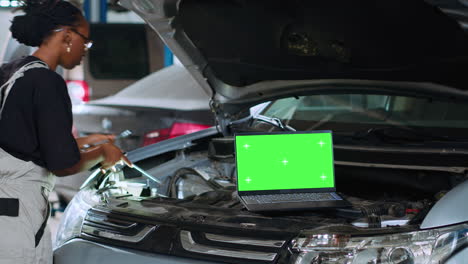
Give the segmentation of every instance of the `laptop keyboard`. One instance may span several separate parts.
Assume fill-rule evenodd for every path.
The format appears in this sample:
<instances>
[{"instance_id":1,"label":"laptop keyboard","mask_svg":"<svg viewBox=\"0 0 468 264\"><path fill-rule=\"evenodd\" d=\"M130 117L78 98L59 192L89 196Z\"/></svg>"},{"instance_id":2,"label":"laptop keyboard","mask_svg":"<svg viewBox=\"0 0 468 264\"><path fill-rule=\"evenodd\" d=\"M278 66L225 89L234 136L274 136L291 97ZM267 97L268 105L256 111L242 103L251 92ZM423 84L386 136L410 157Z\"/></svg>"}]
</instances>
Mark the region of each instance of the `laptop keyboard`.
<instances>
[{"instance_id":1,"label":"laptop keyboard","mask_svg":"<svg viewBox=\"0 0 468 264\"><path fill-rule=\"evenodd\" d=\"M343 199L334 193L294 193L292 194L284 194L262 195L256 195L242 196L242 197L246 203L255 204L271 203L292 202L322 201L337 200L341 200Z\"/></svg>"}]
</instances>

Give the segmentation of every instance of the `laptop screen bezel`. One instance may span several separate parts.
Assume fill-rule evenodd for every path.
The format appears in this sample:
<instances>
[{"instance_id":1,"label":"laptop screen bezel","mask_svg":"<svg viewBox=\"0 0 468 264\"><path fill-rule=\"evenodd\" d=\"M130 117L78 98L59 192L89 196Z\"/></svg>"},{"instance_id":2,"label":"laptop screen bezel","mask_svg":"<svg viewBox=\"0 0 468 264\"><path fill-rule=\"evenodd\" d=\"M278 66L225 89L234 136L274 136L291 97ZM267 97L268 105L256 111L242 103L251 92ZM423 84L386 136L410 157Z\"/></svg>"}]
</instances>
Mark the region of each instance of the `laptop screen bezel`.
<instances>
[{"instance_id":1,"label":"laptop screen bezel","mask_svg":"<svg viewBox=\"0 0 468 264\"><path fill-rule=\"evenodd\" d=\"M237 146L236 142L237 140L237 136L262 135L292 134L310 134L329 133L332 137L331 136L332 144L332 159L334 162L333 136L332 130L318 130L314 131L290 131L268 132L258 132L236 133L234 135L235 162L236 168L236 189L239 195L249 195L272 194L299 193L304 193L311 192L309 193L330 192L336 192L336 187L335 170L334 165L332 166L333 176L333 188L315 188L293 189L283 189L269 190L247 191L240 191L238 183L238 174L237 167L238 169L237 152Z\"/></svg>"}]
</instances>

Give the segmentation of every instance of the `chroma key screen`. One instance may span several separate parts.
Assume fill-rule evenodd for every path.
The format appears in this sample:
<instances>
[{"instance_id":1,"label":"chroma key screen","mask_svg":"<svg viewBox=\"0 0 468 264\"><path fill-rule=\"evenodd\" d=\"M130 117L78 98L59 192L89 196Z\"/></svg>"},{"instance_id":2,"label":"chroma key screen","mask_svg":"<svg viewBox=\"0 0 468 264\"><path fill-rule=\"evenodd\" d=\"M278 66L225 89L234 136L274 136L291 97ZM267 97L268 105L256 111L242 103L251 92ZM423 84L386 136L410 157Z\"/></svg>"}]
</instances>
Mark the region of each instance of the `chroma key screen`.
<instances>
[{"instance_id":1,"label":"chroma key screen","mask_svg":"<svg viewBox=\"0 0 468 264\"><path fill-rule=\"evenodd\" d=\"M288 189L325 188L334 188L334 176L333 155L332 136L330 131L322 131L324 132L310 133L272 134L246 135L236 135L235 143L236 145L236 156L238 180L238 191L254 191Z\"/></svg>"}]
</instances>

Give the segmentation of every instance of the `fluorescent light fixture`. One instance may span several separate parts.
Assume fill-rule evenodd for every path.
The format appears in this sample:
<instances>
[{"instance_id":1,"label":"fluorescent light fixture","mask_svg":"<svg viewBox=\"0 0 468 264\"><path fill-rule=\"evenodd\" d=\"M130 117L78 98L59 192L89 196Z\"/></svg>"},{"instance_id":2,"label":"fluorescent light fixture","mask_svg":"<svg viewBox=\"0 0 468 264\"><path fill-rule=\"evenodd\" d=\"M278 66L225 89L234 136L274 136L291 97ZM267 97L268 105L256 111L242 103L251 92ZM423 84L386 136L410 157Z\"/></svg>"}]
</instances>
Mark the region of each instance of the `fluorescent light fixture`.
<instances>
[{"instance_id":1,"label":"fluorescent light fixture","mask_svg":"<svg viewBox=\"0 0 468 264\"><path fill-rule=\"evenodd\" d=\"M5 0L1 0L0 3L0 7L10 7L10 1Z\"/></svg>"}]
</instances>

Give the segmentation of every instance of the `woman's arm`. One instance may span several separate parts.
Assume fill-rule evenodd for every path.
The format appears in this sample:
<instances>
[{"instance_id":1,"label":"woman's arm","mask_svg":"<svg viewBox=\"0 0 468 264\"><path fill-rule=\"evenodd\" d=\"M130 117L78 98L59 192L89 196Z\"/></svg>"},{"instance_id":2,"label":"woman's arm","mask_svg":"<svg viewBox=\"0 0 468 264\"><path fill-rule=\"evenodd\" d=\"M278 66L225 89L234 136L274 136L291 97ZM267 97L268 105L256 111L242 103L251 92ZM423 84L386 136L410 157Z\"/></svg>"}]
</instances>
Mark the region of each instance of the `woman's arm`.
<instances>
[{"instance_id":1,"label":"woman's arm","mask_svg":"<svg viewBox=\"0 0 468 264\"><path fill-rule=\"evenodd\" d=\"M80 161L71 167L66 169L51 171L57 176L66 176L74 174L91 168L97 164L101 162L103 168L107 169L113 166L121 160L130 166L132 165L128 158L124 155L120 149L111 143L107 143L101 145L84 150L80 151Z\"/></svg>"}]
</instances>

